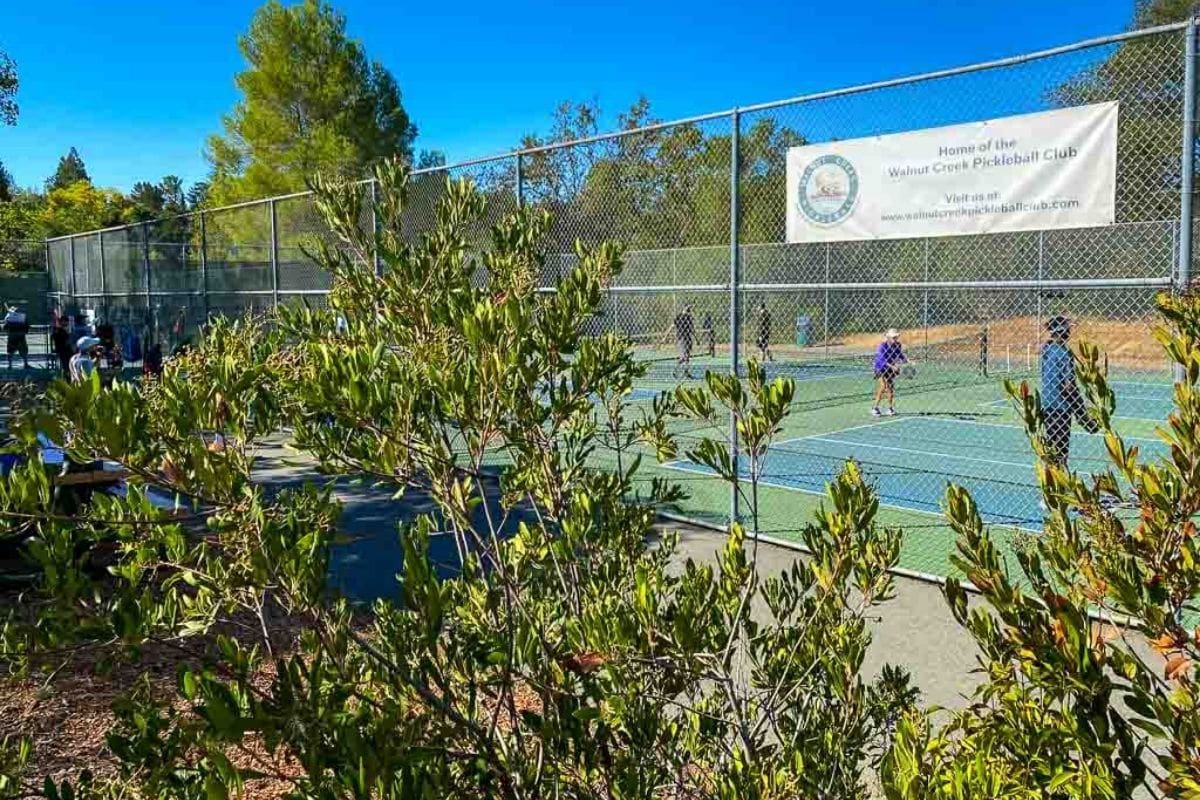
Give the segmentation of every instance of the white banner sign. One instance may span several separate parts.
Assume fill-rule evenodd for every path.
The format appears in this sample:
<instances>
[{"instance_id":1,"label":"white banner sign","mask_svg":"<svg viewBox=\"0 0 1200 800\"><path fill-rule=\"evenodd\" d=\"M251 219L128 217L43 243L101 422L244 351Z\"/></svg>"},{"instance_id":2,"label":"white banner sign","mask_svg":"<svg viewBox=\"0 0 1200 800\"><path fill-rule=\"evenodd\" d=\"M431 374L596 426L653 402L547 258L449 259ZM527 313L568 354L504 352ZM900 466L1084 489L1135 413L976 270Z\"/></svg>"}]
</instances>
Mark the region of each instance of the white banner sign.
<instances>
[{"instance_id":1,"label":"white banner sign","mask_svg":"<svg viewBox=\"0 0 1200 800\"><path fill-rule=\"evenodd\" d=\"M1114 102L896 134L791 148L787 154L787 241L814 242L941 236L1108 225L1114 222L1118 106Z\"/></svg>"}]
</instances>

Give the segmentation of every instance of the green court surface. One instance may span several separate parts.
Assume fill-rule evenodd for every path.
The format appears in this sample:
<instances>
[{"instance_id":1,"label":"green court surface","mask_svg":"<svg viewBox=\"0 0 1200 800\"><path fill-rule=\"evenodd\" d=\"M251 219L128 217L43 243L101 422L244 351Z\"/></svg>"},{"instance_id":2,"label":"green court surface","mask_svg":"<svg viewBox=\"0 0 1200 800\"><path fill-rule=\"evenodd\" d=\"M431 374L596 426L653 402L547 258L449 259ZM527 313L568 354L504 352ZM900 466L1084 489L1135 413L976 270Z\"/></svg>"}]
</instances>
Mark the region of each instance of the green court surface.
<instances>
[{"instance_id":1,"label":"green court surface","mask_svg":"<svg viewBox=\"0 0 1200 800\"><path fill-rule=\"evenodd\" d=\"M981 375L975 363L958 358L920 363L915 379L897 381L897 416L871 417L873 381L868 360L861 355L842 359L815 359L766 364L768 379L787 374L798 384L792 412L769 452L760 484L760 533L795 542L822 500L825 486L850 458L858 462L880 497L880 522L904 528L901 568L942 577L955 571L949 560L955 543L941 510L947 486L952 482L970 490L986 523L1007 551L1016 537L1037 535L1043 526L1034 455L1002 383L1005 378L1037 380L1021 374ZM1171 409L1171 385L1167 373L1109 378L1117 396L1118 429L1149 458L1166 451L1155 430ZM706 469L682 457L662 465L646 458L641 478L663 477L682 485L690 495L677 510L683 516L720 525L728 521L730 489ZM1108 464L1102 437L1076 429L1072 438L1071 466L1080 473L1101 470ZM666 359L654 359L643 385L629 397L636 405L675 385L676 364ZM703 436L724 440L726 429L696 430L692 424L677 425L681 453ZM704 369L727 370L718 358L700 358L691 363L692 380L698 381Z\"/></svg>"}]
</instances>

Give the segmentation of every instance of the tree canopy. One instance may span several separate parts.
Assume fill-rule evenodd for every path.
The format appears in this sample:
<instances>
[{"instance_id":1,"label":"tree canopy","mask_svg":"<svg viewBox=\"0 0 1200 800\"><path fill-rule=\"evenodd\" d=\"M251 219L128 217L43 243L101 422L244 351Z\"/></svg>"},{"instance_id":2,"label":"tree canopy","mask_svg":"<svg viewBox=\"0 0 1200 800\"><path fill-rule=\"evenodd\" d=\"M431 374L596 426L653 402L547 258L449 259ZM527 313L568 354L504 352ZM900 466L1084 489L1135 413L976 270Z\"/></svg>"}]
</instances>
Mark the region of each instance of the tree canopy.
<instances>
[{"instance_id":1,"label":"tree canopy","mask_svg":"<svg viewBox=\"0 0 1200 800\"><path fill-rule=\"evenodd\" d=\"M12 175L5 167L0 160L0 202L11 202L15 188Z\"/></svg>"},{"instance_id":2,"label":"tree canopy","mask_svg":"<svg viewBox=\"0 0 1200 800\"><path fill-rule=\"evenodd\" d=\"M397 80L378 62L369 60L361 44L347 35L345 16L322 0L308 0L292 7L270 0L256 12L248 32L239 39L239 47L248 67L234 79L242 98L223 119L223 133L210 137L207 154L212 165L211 196L216 205L300 190L308 178L317 173L345 177L362 177L371 165L394 154L409 159L416 130L403 106Z\"/></svg>"},{"instance_id":3,"label":"tree canopy","mask_svg":"<svg viewBox=\"0 0 1200 800\"><path fill-rule=\"evenodd\" d=\"M8 125L16 125L19 109L16 99L19 83L16 64L4 51L0 51L0 123Z\"/></svg>"},{"instance_id":4,"label":"tree canopy","mask_svg":"<svg viewBox=\"0 0 1200 800\"><path fill-rule=\"evenodd\" d=\"M129 201L119 192L112 189L97 188L86 180L79 180L60 188L56 188L47 193L40 214L45 235L52 236L113 226L121 223Z\"/></svg>"},{"instance_id":5,"label":"tree canopy","mask_svg":"<svg viewBox=\"0 0 1200 800\"><path fill-rule=\"evenodd\" d=\"M67 188L81 181L90 183L90 178L82 158L75 147L71 147L68 153L60 158L58 165L54 173L46 182L46 192Z\"/></svg>"}]
</instances>

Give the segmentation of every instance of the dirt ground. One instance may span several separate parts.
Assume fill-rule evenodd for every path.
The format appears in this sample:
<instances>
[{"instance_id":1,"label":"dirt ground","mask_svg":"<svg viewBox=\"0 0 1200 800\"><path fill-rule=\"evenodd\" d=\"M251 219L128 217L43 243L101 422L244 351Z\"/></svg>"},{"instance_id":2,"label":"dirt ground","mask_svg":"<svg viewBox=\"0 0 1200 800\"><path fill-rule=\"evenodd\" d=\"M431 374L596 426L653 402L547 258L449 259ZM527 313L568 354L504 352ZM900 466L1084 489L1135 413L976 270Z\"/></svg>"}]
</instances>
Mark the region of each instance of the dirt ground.
<instances>
[{"instance_id":1,"label":"dirt ground","mask_svg":"<svg viewBox=\"0 0 1200 800\"><path fill-rule=\"evenodd\" d=\"M1072 319L1074 341L1085 340L1098 344L1108 355L1110 365L1139 370L1164 368L1165 360L1161 345L1153 338L1151 326L1144 320L1121 321L1095 317L1080 316ZM994 358L1009 348L1014 360L1025 358L1027 348L1035 351L1045 339L1045 333L1034 316L992 320L988 325L989 347ZM981 324L959 324L929 327L927 340L934 349L941 343L958 342L965 338L977 340L981 330ZM842 337L837 345L849 349L863 350L874 348L880 340L880 334L872 333ZM922 328L901 329L901 338L913 348L926 342L926 330Z\"/></svg>"}]
</instances>

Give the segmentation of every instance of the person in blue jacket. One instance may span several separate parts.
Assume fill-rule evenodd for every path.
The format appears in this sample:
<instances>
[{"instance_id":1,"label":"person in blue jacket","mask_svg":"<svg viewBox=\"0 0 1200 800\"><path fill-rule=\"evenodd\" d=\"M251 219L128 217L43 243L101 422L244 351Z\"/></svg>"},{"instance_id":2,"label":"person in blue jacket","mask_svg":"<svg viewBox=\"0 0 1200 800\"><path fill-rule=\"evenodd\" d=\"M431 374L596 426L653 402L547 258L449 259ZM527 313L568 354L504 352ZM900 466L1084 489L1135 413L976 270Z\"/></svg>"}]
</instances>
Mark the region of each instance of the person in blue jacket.
<instances>
[{"instance_id":1,"label":"person in blue jacket","mask_svg":"<svg viewBox=\"0 0 1200 800\"><path fill-rule=\"evenodd\" d=\"M1099 426L1088 413L1076 381L1074 356L1068 345L1071 332L1070 322L1064 316L1055 316L1047 322L1048 338L1040 350L1040 372L1041 384L1040 399L1043 422L1043 441L1052 463L1067 469L1069 464L1072 424L1076 418L1087 432L1095 433Z\"/></svg>"}]
</instances>

